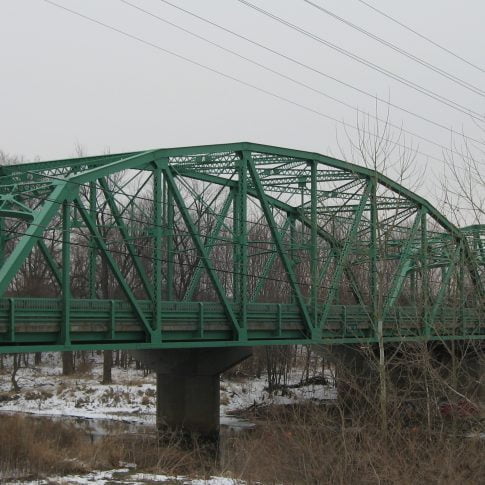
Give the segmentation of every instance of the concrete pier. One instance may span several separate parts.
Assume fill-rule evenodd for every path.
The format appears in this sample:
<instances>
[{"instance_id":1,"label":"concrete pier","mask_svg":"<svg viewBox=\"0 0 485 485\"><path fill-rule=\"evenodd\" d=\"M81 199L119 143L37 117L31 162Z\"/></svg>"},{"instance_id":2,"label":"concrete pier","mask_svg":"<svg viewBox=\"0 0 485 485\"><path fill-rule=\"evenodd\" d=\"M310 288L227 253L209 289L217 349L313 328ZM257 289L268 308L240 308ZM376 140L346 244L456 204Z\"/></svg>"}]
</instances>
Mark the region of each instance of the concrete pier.
<instances>
[{"instance_id":1,"label":"concrete pier","mask_svg":"<svg viewBox=\"0 0 485 485\"><path fill-rule=\"evenodd\" d=\"M210 442L217 442L219 438L220 422L220 374L251 356L251 349L245 348L203 348L199 349L180 349L137 351L132 353L140 362L157 373L157 426L161 436L172 436L174 432L188 439L195 438Z\"/></svg>"}]
</instances>

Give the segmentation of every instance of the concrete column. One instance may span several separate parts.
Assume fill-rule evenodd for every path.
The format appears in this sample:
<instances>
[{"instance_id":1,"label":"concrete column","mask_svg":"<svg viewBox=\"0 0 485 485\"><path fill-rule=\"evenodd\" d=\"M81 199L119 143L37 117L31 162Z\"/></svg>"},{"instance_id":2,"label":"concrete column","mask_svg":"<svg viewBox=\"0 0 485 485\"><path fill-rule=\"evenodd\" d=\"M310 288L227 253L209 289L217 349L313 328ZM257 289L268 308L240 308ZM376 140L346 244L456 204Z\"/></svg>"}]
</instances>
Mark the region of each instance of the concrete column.
<instances>
[{"instance_id":1,"label":"concrete column","mask_svg":"<svg viewBox=\"0 0 485 485\"><path fill-rule=\"evenodd\" d=\"M219 437L220 421L220 374L251 356L251 350L247 348L202 348L200 349L176 349L137 351L132 354L146 366L157 372L157 426L161 435L170 435L175 432L180 433L187 438L195 437L212 442L217 442Z\"/></svg>"}]
</instances>

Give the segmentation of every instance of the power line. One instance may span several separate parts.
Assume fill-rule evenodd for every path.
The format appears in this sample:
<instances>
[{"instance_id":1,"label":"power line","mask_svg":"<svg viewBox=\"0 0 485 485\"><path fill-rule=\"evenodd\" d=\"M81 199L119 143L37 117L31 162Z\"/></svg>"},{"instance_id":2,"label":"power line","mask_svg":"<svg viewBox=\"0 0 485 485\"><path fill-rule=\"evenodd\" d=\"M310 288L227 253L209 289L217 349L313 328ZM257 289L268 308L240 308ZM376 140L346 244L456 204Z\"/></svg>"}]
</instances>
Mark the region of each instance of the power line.
<instances>
[{"instance_id":1,"label":"power line","mask_svg":"<svg viewBox=\"0 0 485 485\"><path fill-rule=\"evenodd\" d=\"M58 176L51 175L46 173L41 173L30 170L25 170L21 173L28 173L36 176L43 177L56 181L60 181L83 188L90 189L90 185L77 182ZM200 214L197 210L190 207L185 207L189 211L197 212L198 217L205 214L209 213L208 209L220 194L224 188L228 187L227 182L230 182L235 174L235 171L230 178L225 179L221 179L221 181L225 181L226 185L221 185L219 192L214 196L212 202L207 204L203 214ZM110 193L145 201L153 204L155 200L151 198L132 194L127 194L123 191L110 189ZM144 219L134 219L126 216L120 215L120 218L132 222L136 222L147 225L147 221ZM257 221L247 219L242 222L258 225L267 226L267 224L260 223ZM162 207L178 207L175 203L162 202ZM307 169L306 162L302 160L300 164L304 166L300 169L300 173ZM181 182L190 193L191 191L194 196L192 189L182 180ZM111 215L112 213L96 209L98 213ZM152 227L165 228L165 226L161 225L150 224ZM234 220L234 216L226 215L225 219ZM45 198L43 200L57 203L57 201ZM277 200L284 194L282 193L277 198ZM191 205L196 201L195 198ZM188 179L193 177L187 176ZM145 183L149 181L146 179ZM131 178L134 179L135 175ZM196 194L200 196L202 194Z\"/></svg>"},{"instance_id":2,"label":"power line","mask_svg":"<svg viewBox=\"0 0 485 485\"><path fill-rule=\"evenodd\" d=\"M381 15L421 38L431 44L454 57L460 60L470 66L478 70L483 73L485 73L485 69L475 64L452 51L438 43L434 41L430 38L420 33L414 29L406 25L390 15L362 0L357 0L357 1L371 9Z\"/></svg>"},{"instance_id":3,"label":"power line","mask_svg":"<svg viewBox=\"0 0 485 485\"><path fill-rule=\"evenodd\" d=\"M37 176L44 177L58 181L65 182L69 184L75 185L80 187L89 188L89 185L73 181L63 178L45 173L41 173L30 170L24 170L23 173L28 173ZM216 199L223 189L227 187L227 182L231 182L230 181L235 174L234 171L230 178L226 179L220 179L226 182L226 184L222 185L218 193L213 198L212 202L210 204L206 204L206 208L203 213L209 213L209 208ZM253 221L248 219L243 222L249 223L255 225L260 225L265 227L268 225L266 224L258 222L264 218L261 216L258 221ZM154 199L149 198L138 195L129 195L134 198L154 203ZM322 228L324 227L335 219L339 219L336 212L332 214L334 215L329 214L330 216L329 220L325 224ZM131 219L125 216L120 216L121 219L125 219L130 221L139 222L143 224L147 224L145 220L139 220ZM194 195L192 189L182 179L181 183L182 182L186 189ZM348 198L346 200L342 207L346 206L348 202L350 202L353 196L357 194L358 190ZM112 191L110 192L121 195L126 197L128 195L121 190L117 191ZM341 198L346 198L349 194L344 192L340 194ZM176 207L175 204L164 203L161 205L165 205L169 207ZM187 206L186 210L197 212L197 210ZM224 217L227 219L234 220L234 217L227 215ZM340 188L346 187L349 183L347 183L342 186L332 190L337 190ZM301 208L298 206L291 206L294 210L298 210ZM283 193L279 193L281 194L275 198L278 200L282 197ZM302 167L299 172L300 174L304 171L306 167ZM161 225L157 226L152 227L156 227L165 228ZM186 175L188 179L189 178L193 178L189 175ZM143 185L144 185L149 181L147 179ZM304 163L303 161L297 165L300 165ZM195 202L195 198L191 204L191 205ZM99 211L97 212L104 213L103 211ZM179 175L179 173L175 168L175 170ZM208 188L207 186L203 193ZM56 201L52 200L52 202L58 202ZM285 209L280 209L283 211ZM201 215L198 213L199 217ZM134 178L133 176L131 180ZM224 224L226 227L228 226Z\"/></svg>"},{"instance_id":4,"label":"power line","mask_svg":"<svg viewBox=\"0 0 485 485\"><path fill-rule=\"evenodd\" d=\"M278 94L211 67L158 45L113 26L56 3L51 0L42 0L45 2L79 17L115 32L136 41L182 60L242 85L248 87L279 100L300 108L324 118L328 119L348 128L376 137L376 133L370 131L363 128L359 128L354 125L338 119L320 111ZM446 163L441 159L414 149L413 152L442 163ZM383 138L382 141L392 142L394 145L404 149L409 149L409 147L392 139Z\"/></svg>"},{"instance_id":5,"label":"power line","mask_svg":"<svg viewBox=\"0 0 485 485\"><path fill-rule=\"evenodd\" d=\"M158 261L166 263L173 262L174 266L188 266L193 269L197 269L198 265L198 261L202 261L221 262L227 265L227 260L215 258L211 255L208 259L197 252L197 262L191 263L192 262L173 261L163 258L159 258L138 253L135 255L139 258L151 261ZM7 229L3 232L9 234L13 234L17 236L28 236L35 239L49 241L53 243L63 243L62 237L48 237L44 235L30 235L25 232ZM227 274L243 276L260 279L262 275L253 273L246 273L214 267L214 271ZM131 257L131 253L111 248L107 249L107 253L116 254L127 257ZM67 244L71 246L84 248L88 249L92 247L88 244L84 244L78 241L74 242L71 239ZM289 280L281 279L267 276L269 277L262 278L267 281L290 284ZM260 256L263 254L269 254L277 252L276 250L267 250L263 253L259 253L249 256ZM146 249L146 245L130 242L131 245L140 248ZM311 284L300 280L297 285L302 286L311 287ZM274 245L273 241L258 241L261 243ZM178 251L164 251L174 255L182 253ZM324 289L332 288L319 283L319 288ZM128 243L124 239L117 241L111 241L114 243ZM31 223L32 226L46 228L38 224ZM67 203L69 207L77 207L71 203ZM52 201L59 204L64 202ZM197 251L195 247L191 250ZM56 229L50 229L52 232ZM57 230L62 232L62 229ZM105 245L108 242L104 241ZM199 232L197 235L201 235Z\"/></svg>"},{"instance_id":6,"label":"power line","mask_svg":"<svg viewBox=\"0 0 485 485\"><path fill-rule=\"evenodd\" d=\"M121 239L122 240L105 240L105 244L126 244L128 243L137 248L147 249L147 245ZM144 226L165 228L166 226L152 223L145 220L130 218L125 216L120 218L133 222L141 222ZM88 188L89 184L84 184L45 174L42 174L46 177L82 187ZM226 238L215 237L208 234L206 235L196 231L197 236L207 239L220 240L227 244L235 244ZM261 244L274 246L276 244L270 240L263 240L259 241L254 241L243 244L249 248L251 243L256 245ZM205 258L198 253L198 261L210 260L216 262L228 263L225 259L219 259L212 256ZM252 277L259 277L256 274L244 273L225 270L215 268L216 271L232 274L237 274ZM146 256L137 252L137 257L154 261L169 262L169 260L162 258L158 259L153 256ZM254 257L269 254L278 253L275 249L267 249L262 252L250 255ZM39 239L43 239L58 243L62 242L62 238L50 238L43 236L29 236ZM40 227L46 231L59 231L60 229L52 228L31 222L30 226ZM130 257L130 253L112 249L107 249L108 252ZM4 232L24 237L27 233L10 229ZM41 200L44 202L48 201L60 205L65 202L46 197ZM184 263L179 260L173 264L184 266L194 267L194 263ZM180 254L188 251L166 250L166 254ZM92 246L79 243L70 242L71 245L87 248ZM297 250L305 250L305 246L302 241L297 244ZM265 279L279 282L288 283L288 281L274 278L265 278ZM96 209L97 213L107 214L113 217L112 213ZM153 203L154 199L145 198L145 197L134 196ZM178 228L179 235L191 235L189 233L182 231ZM145 239L150 236L142 235L138 235L138 239ZM67 203L67 205L73 208L78 208L74 203ZM300 285L309 287L312 285L301 281ZM25 173L31 173L39 176L37 172L25 171ZM260 224L267 228L267 224L255 222L253 224ZM329 289L330 287L320 284L319 287ZM82 232L77 235L87 237ZM191 251L196 251L195 247L188 250ZM253 221L247 220L244 222L253 223ZM225 218L232 218L226 214ZM83 208L89 212L89 208ZM187 208L187 210L196 210L192 209Z\"/></svg>"},{"instance_id":7,"label":"power line","mask_svg":"<svg viewBox=\"0 0 485 485\"><path fill-rule=\"evenodd\" d=\"M121 2L139 11L187 34L220 49L276 75L295 84L338 103L359 113L359 108L326 93L294 78L254 60L207 38L181 26L165 19L152 12L138 6L126 0L118 0ZM375 120L388 125L402 132L418 138L443 150L459 156L468 156L457 152L417 133L412 132L379 117L375 115L369 114ZM424 156L430 156L427 154L423 153ZM440 160L445 164L445 160Z\"/></svg>"},{"instance_id":8,"label":"power line","mask_svg":"<svg viewBox=\"0 0 485 485\"><path fill-rule=\"evenodd\" d=\"M315 3L310 0L303 0L304 2L337 20L342 23L382 44L425 67L472 92L481 96L485 96L485 92L481 89L466 81L440 68L417 56L382 38L357 25L327 9L322 6Z\"/></svg>"},{"instance_id":9,"label":"power line","mask_svg":"<svg viewBox=\"0 0 485 485\"><path fill-rule=\"evenodd\" d=\"M159 0L159 1L187 14L197 19L258 47L280 57L314 73L331 80L346 87L407 114L444 130L450 133L454 132L453 128L438 122L399 105L392 103L388 100L384 99L347 82L326 73L314 67L308 65L292 57L263 44L214 22L191 11L183 8L166 0ZM485 145L484 141L468 136L464 134L460 134L463 138L482 145Z\"/></svg>"},{"instance_id":10,"label":"power line","mask_svg":"<svg viewBox=\"0 0 485 485\"><path fill-rule=\"evenodd\" d=\"M27 170L22 173L27 173L48 178L57 181L65 182L65 183L89 189L89 184L84 184L56 176ZM149 222L145 219L137 219L119 214L118 218L129 222L133 222L141 224L145 227L150 227L166 229L166 225ZM215 195L213 199L204 209L203 215L195 209L190 207L184 207L188 211L196 212L199 217L206 214L215 215L210 213L209 208L223 189L228 185L221 185L219 193ZM265 217L262 215L256 220L251 220L247 219L242 222L255 226L268 227L268 224L260 222ZM206 239L219 240L227 243L227 238L213 236L206 234L198 233L198 236L202 236ZM134 199L138 199L149 202L153 204L156 200L138 195L130 195ZM97 207L95 213L114 217L112 213ZM58 200L50 199L46 196L41 201L61 204ZM162 207L178 207L175 203L162 202ZM111 190L110 193L121 195L126 197L128 195L122 191ZM188 231L183 231L178 228L179 235L190 235ZM183 180L181 182L189 192L193 192ZM234 217L227 214L224 219L234 220ZM302 172L306 169L306 166L299 171ZM194 198L191 205L197 201ZM331 219L336 217L335 213ZM346 207L346 203L341 207ZM212 212L217 209L211 209ZM224 179L229 181L232 179ZM226 224L223 225L227 228ZM280 197L284 194L280 194Z\"/></svg>"},{"instance_id":11,"label":"power line","mask_svg":"<svg viewBox=\"0 0 485 485\"><path fill-rule=\"evenodd\" d=\"M121 239L121 240L104 241L105 244L125 244L129 243L132 246L147 250L147 245ZM136 256L142 259L146 259L152 261L171 262L167 259L158 259L153 256L147 256L142 253L137 252ZM30 237L48 240L55 243L62 243L62 238L29 235ZM238 274L253 277L259 277L256 274L242 273L215 268L216 271L233 274ZM63 230L49 227L31 222L29 226L39 227L44 229L45 232L50 231L59 231ZM142 222L145 226L165 228L163 225L157 225L143 220L131 219L127 220L134 222ZM214 262L228 263L225 259L219 259L212 256L209 258L205 258L198 253L198 260L205 260L209 259ZM110 248L106 250L111 253L131 257L130 253ZM14 234L18 236L24 236L29 234L25 232L17 231L11 229L3 231L8 234ZM222 240L227 244L227 239L221 238L217 238L197 232L196 235L208 239ZM41 200L54 203L60 206L65 202L46 197ZM173 261L175 265L197 267L197 265L192 263L184 263L179 260L177 262ZM269 254L278 252L275 249L271 250L267 249L262 253L257 253L251 256L259 256L262 254ZM92 246L72 241L67 244L87 248ZM274 246L274 242L270 241L253 241L253 244L265 244ZM175 255L189 251L165 250L166 253ZM67 202L67 205L72 208L77 208L76 204ZM151 236L139 235L138 239L145 239ZM185 234L178 227L179 236ZM273 281L284 282L286 280L275 279ZM87 237L82 232L77 235ZM194 246L190 251L198 251ZM83 207L87 212L90 209ZM96 211L100 213L107 213L102 211ZM249 242L244 245L249 246ZM190 235L189 232L184 235ZM269 227L266 223L265 227Z\"/></svg>"},{"instance_id":12,"label":"power line","mask_svg":"<svg viewBox=\"0 0 485 485\"><path fill-rule=\"evenodd\" d=\"M152 223L145 220L130 218L125 216L120 218L133 222L139 222L147 226L165 228L165 226ZM89 185L76 182L45 174L43 176L78 186L88 188ZM207 239L220 240L227 245L232 243L225 238L215 237L208 234L207 235L197 232L197 236ZM164 262L170 261L162 258L158 259L151 256L146 256L137 252L137 257L144 259L157 260ZM59 229L48 227L30 222L30 226L40 227L47 231L58 231ZM105 241L105 244L125 244L129 242L124 239L120 240ZM259 256L262 254L268 254L277 253L277 249L267 249L262 253L256 253L251 256ZM253 277L257 277L257 275L221 270L217 269L215 270L232 274L239 274ZM252 244L262 244L274 246L274 242L267 240L263 241L253 241ZM108 249L109 252L126 256L131 256L129 253L112 249ZM133 246L138 248L147 249L146 244L135 243L131 240L129 243ZM62 242L62 239L48 238L40 236L30 236L40 239L42 238L54 242ZM46 197L41 200L51 202L60 205L64 202ZM5 232L18 235L26 235L26 233L17 231L10 229ZM227 261L210 256L210 261L226 263ZM305 245L302 240L297 246L297 250L305 250ZM193 263L185 263L178 261L176 264L193 267ZM76 246L89 248L91 246L78 243L70 243ZM97 213L108 214L113 217L112 213L100 210L96 210ZM176 255L186 251L174 251L165 251ZM179 235L189 235L191 234L178 229ZM146 239L147 235L139 235L139 239ZM74 208L78 207L73 203L67 205ZM209 259L198 255L199 260ZM285 280L271 279L280 282L288 282ZM142 199L154 202L154 199L144 198ZM37 172L26 171L26 173L32 173L38 175ZM312 286L309 284L301 283L304 286ZM79 236L87 236L80 232ZM249 241L245 245L250 248ZM197 251L195 247L189 251ZM321 288L330 288L325 286L320 285ZM258 223L266 227L267 224ZM225 218L231 218L229 215ZM253 222L247 220L244 222ZM83 209L89 210L87 207Z\"/></svg>"},{"instance_id":13,"label":"power line","mask_svg":"<svg viewBox=\"0 0 485 485\"><path fill-rule=\"evenodd\" d=\"M166 225L149 222L145 219L137 219L120 214L117 218L130 222L141 224L145 227L151 227L155 228L166 229ZM196 212L196 215L200 217L205 214L214 215L214 209L209 210L212 204L221 192L228 185L221 185L219 192L213 198L212 202L206 205L202 214L189 206L184 208L188 211ZM90 188L89 184L84 184L47 174L42 174L41 176L51 179L80 187ZM251 220L247 219L242 221L252 226L261 226L267 228L269 223L260 222L265 218L263 214L256 220ZM203 237L207 240L223 241L223 243L229 243L228 239L224 237L218 237L208 234L197 233L197 235ZM321 228L324 229L329 223L339 219L338 212L328 214L329 218ZM137 195L132 195L132 198L154 203L154 199ZM113 217L112 212L106 211L97 206L96 213ZM59 201L47 197L42 198L42 201L55 203L59 205ZM190 232L177 228L179 235L184 236L190 235ZM181 182L186 189L194 195L192 189L182 179ZM351 197L346 200L342 206L343 210L351 200L353 196L357 194L358 190ZM178 207L175 203L170 204L162 201L162 206L173 207ZM127 196L123 191L115 191L111 190L111 193ZM224 219L234 220L235 218L226 213ZM39 175L37 172L26 170L24 173ZM300 173L305 170L306 166L300 170ZM222 224L228 229L227 223ZM283 194L283 193L278 196L277 201ZM191 204L196 202L195 197ZM349 194L341 194L343 197ZM260 243L266 241L255 241ZM304 225L303 220L300 224Z\"/></svg>"},{"instance_id":14,"label":"power line","mask_svg":"<svg viewBox=\"0 0 485 485\"><path fill-rule=\"evenodd\" d=\"M49 241L53 243L64 243L62 237L48 237L45 235L30 235L25 232L6 229L4 233L9 234L13 234L17 236L27 236L39 240ZM220 273L250 277L251 278L261 279L263 277L259 274L249 273L245 273L214 267L214 271ZM147 256L143 254L137 253L138 258L152 261L158 261L168 263L172 261L162 258L157 258L153 256ZM177 262L173 261L174 265L183 267L188 266L193 269L197 269L199 263L181 262L179 259ZM130 253L123 251L110 248L106 251L111 254L116 254L127 257L131 257ZM84 244L78 241L74 243L71 239L67 244L71 246L89 249L92 247L88 244ZM263 280L273 282L290 284L289 280L285 280L267 276ZM218 259L211 256L210 260L216 262L222 262L227 264L227 259ZM312 285L303 281L299 281L297 285L310 288ZM201 261L208 260L198 253L196 261ZM330 289L333 287L324 285L320 283L319 286L320 289ZM439 283L443 282L440 280L429 279L430 282ZM136 244L131 244L138 247L142 247L146 249L146 245ZM126 240L114 241L120 243L126 243ZM74 204L66 203L71 207L76 207ZM31 223L31 225L38 227L45 227ZM262 253L254 255L258 257ZM272 251L265 251L266 254ZM63 202L54 201L62 204ZM174 251L173 254L179 254Z\"/></svg>"},{"instance_id":15,"label":"power line","mask_svg":"<svg viewBox=\"0 0 485 485\"><path fill-rule=\"evenodd\" d=\"M257 278L261 278L261 275L256 274L235 272L231 270L224 270L217 267L213 269L217 272L235 275ZM62 243L62 237L59 238L51 237L30 235L30 237L40 240L49 241L53 243ZM153 256L147 256L143 254L137 253L137 257L141 259L149 260L150 262L157 261L168 263L169 259L157 258ZM106 251L112 254L116 254L127 257L131 257L131 253L110 248ZM179 260L177 262L173 261L175 266L188 266L193 269L197 269L197 263L186 263ZM89 249L91 246L83 243L70 241L68 244L71 246ZM24 236L28 234L26 232L7 230L3 231L8 234L14 234L17 236ZM280 283L289 283L288 281L276 278L266 277L265 281L274 281ZM303 282L299 282L299 286L306 286L310 287L311 285ZM227 263L227 260L221 260L211 257L211 261L222 261ZM198 254L198 260L205 260L202 255ZM140 246L146 248L146 245L135 244L135 246ZM320 288L329 288L322 285ZM174 251L174 255L179 253ZM126 241L118 241L122 243Z\"/></svg>"},{"instance_id":16,"label":"power line","mask_svg":"<svg viewBox=\"0 0 485 485\"><path fill-rule=\"evenodd\" d=\"M418 92L474 119L478 121L484 121L483 115L452 100L392 72L335 44L304 29L276 15L253 4L246 0L235 0L263 15L268 17L318 42L382 74Z\"/></svg>"},{"instance_id":17,"label":"power line","mask_svg":"<svg viewBox=\"0 0 485 485\"><path fill-rule=\"evenodd\" d=\"M143 219L134 219L133 217L119 216L122 219L143 224L144 226L166 228L166 225L158 225L147 221ZM43 174L45 177L82 187L89 188L89 184L84 184L77 182L50 175ZM223 241L223 245L231 244L231 241L223 237L216 237L212 235L196 232L198 237L203 237L207 240L208 239ZM254 225L260 225L267 228L267 222L266 224L259 222L263 219L263 215L257 221L245 220L244 222ZM265 241L252 241L245 244L248 248L250 244L274 244L269 241ZM334 219L338 219L337 213L334 213L326 223L321 227L324 227ZM142 199L153 203L154 199L134 195L133 197ZM49 201L60 205L62 202L44 197L43 201ZM178 233L180 236L187 235L191 235L188 231L183 231L178 228ZM298 245L298 249L305 250L305 245L302 240ZM112 213L96 209L97 213L107 214L113 217ZM263 254L275 253L277 250L266 250ZM141 246L140 244L130 243L134 246L137 246L146 249L146 245ZM36 175L40 175L37 172L25 171L25 173L31 173ZM341 206L344 208L350 200L350 198ZM108 243L120 243L120 240L114 240ZM146 239L147 235L140 235L140 239ZM175 254L181 254L181 251L171 251ZM196 210L189 207L186 207L187 210L197 211ZM230 219L234 218L226 214L225 218ZM211 258L215 261L221 261L216 258ZM54 231L57 229L52 228L48 230ZM125 192L121 192L121 194L126 196ZM37 224L33 224L40 228L41 226ZM332 246L332 242L326 241L328 243ZM219 192L224 188L224 186L222 186ZM191 251L196 250L193 247ZM259 253L254 256L262 254L263 253ZM186 186L189 191L190 188ZM48 229L43 226L45 230ZM120 193L120 192L112 192L115 193ZM216 196L212 199L215 200Z\"/></svg>"}]
</instances>

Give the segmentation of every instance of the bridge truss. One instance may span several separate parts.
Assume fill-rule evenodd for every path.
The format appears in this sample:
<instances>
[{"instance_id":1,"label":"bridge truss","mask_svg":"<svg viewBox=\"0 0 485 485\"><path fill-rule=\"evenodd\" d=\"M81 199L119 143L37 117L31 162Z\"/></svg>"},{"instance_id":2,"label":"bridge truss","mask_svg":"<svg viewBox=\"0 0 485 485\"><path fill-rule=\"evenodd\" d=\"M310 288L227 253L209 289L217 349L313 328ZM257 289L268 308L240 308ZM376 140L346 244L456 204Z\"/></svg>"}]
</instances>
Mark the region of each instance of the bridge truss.
<instances>
[{"instance_id":1,"label":"bridge truss","mask_svg":"<svg viewBox=\"0 0 485 485\"><path fill-rule=\"evenodd\" d=\"M459 229L427 201L375 171L318 154L248 143L223 145L167 149L2 166L0 174L0 352L81 349L130 349L229 346L301 343L362 343L485 338L485 228L480 225Z\"/></svg>"}]
</instances>

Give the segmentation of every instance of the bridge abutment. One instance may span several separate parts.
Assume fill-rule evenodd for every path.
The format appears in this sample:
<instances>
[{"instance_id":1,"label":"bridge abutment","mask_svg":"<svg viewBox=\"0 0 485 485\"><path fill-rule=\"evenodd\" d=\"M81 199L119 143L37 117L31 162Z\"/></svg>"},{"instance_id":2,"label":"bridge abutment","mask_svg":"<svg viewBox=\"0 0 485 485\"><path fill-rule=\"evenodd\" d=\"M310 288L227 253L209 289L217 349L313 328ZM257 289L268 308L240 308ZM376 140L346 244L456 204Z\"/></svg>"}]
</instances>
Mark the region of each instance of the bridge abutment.
<instances>
[{"instance_id":1,"label":"bridge abutment","mask_svg":"<svg viewBox=\"0 0 485 485\"><path fill-rule=\"evenodd\" d=\"M422 348L408 348L401 352L393 346L386 347L386 355L392 355L392 359L387 362L385 374L389 395L404 396L412 390L417 395L424 396L433 391L438 399L460 400L460 395L471 402L485 406L485 355L481 346L473 346L463 343L452 345L433 344L426 350ZM380 383L377 352L375 348L352 345L341 345L317 349L333 364L339 400L349 409L360 407L367 397L376 397ZM433 389L429 391L429 378L433 380L432 385Z\"/></svg>"},{"instance_id":2,"label":"bridge abutment","mask_svg":"<svg viewBox=\"0 0 485 485\"><path fill-rule=\"evenodd\" d=\"M218 443L220 426L220 374L251 356L251 349L245 348L202 348L200 349L179 349L139 351L133 352L134 356L146 366L157 373L157 427L162 438L171 436L175 433L185 439L191 439L195 438L214 443Z\"/></svg>"}]
</instances>

